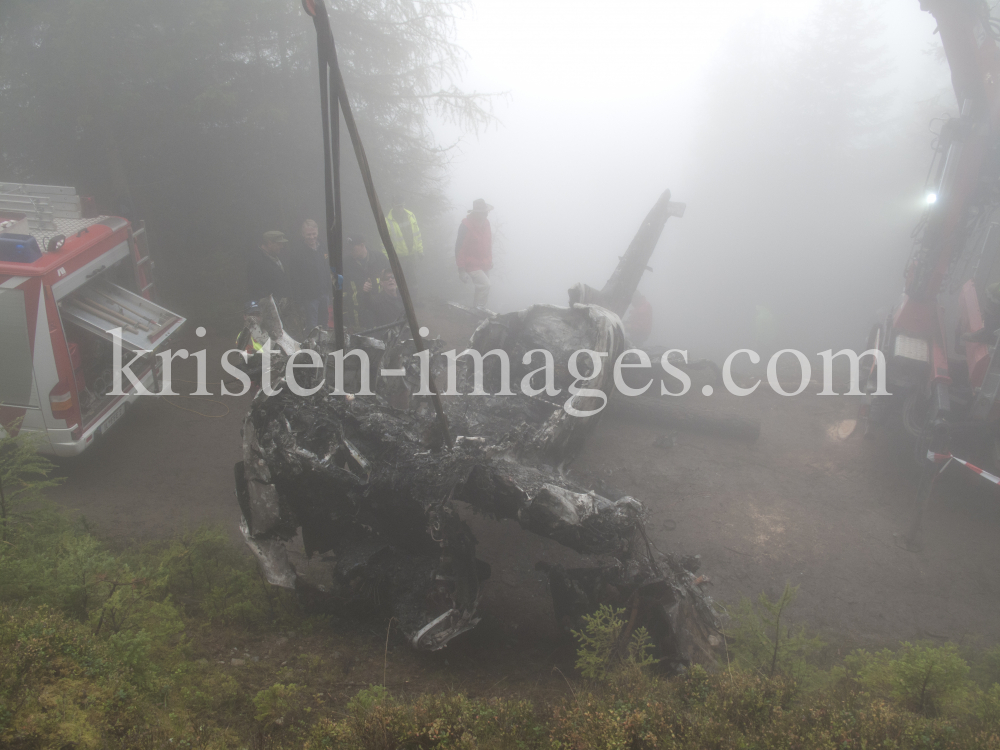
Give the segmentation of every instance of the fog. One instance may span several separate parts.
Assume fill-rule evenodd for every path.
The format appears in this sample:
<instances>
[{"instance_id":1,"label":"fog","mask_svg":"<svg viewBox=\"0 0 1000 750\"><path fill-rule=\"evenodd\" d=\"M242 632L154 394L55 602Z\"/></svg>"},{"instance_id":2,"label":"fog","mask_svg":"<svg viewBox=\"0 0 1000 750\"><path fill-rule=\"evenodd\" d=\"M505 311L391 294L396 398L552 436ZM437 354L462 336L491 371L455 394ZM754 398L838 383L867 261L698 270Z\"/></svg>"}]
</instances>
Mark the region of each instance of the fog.
<instances>
[{"instance_id":1,"label":"fog","mask_svg":"<svg viewBox=\"0 0 1000 750\"><path fill-rule=\"evenodd\" d=\"M600 287L662 189L688 205L684 219L670 219L640 289L654 306L654 330L650 341L713 356L754 344L751 325L755 304L766 304L777 318L780 345L810 350L861 345L880 308L887 307L901 291L911 232L921 213L932 136L930 119L955 109L947 67L937 48L934 20L913 0L883 2L619 3L610 15L604 3L482 2L460 19L457 40L468 52L465 86L480 91L503 92L495 111L503 124L463 140L451 162L449 191L456 226L474 197L484 197L497 208L490 216L497 234L491 304L504 311L538 301L565 304L565 290L578 280ZM849 111L840 113L846 133L832 132L838 105ZM443 143L459 137L453 129L438 126Z\"/></svg>"},{"instance_id":2,"label":"fog","mask_svg":"<svg viewBox=\"0 0 1000 750\"><path fill-rule=\"evenodd\" d=\"M931 16L914 0L834 0L694 3L629 1L614 4L480 0L467 6L423 6L368 0L355 8L331 4L344 73L383 205L400 195L420 219L427 245L426 279L414 279L417 298L471 301L471 288L460 285L452 258L457 225L476 197L494 204L495 264L490 306L502 312L535 302L566 303L566 288L580 281L600 288L661 191L669 188L688 213L669 221L641 288L655 310L651 343L690 349L693 356L720 356L735 347L754 346L752 322L755 306L765 305L777 319L779 345L814 350L863 344L869 326L899 293L912 230L920 215L936 119L956 108ZM65 8L14 2L0 18L0 177L7 181L73 185L104 211L146 221L165 294L184 310L203 309L235 326L244 301L246 253L267 229L296 233L303 218L323 218L323 184L315 41L311 23L296 2L214 0L211 4L107 1L96 6L74 1ZM377 232L343 131L345 232Z\"/></svg>"},{"instance_id":3,"label":"fog","mask_svg":"<svg viewBox=\"0 0 1000 750\"><path fill-rule=\"evenodd\" d=\"M316 30L298 0L0 0L0 182L74 186L89 225L35 230L46 254L29 274L4 263L0 379L17 374L17 397L0 399L0 641L27 645L0 651L0 691L16 709L0 711L0 734L50 747L84 736L95 746L151 746L161 737L203 747L271 747L369 740L397 748L455 741L600 744L602 731L650 745L655 731L674 744L780 744L781 734L848 739L918 733L952 747L997 735L1000 604L991 575L998 567L996 350L995 268L975 278L984 319L960 362L947 337L951 385L917 361L938 331L903 328L887 369L892 394L829 398L790 377L739 392L705 365L692 367L690 396L635 398L603 368L589 377L562 364L576 345L617 353L619 330L604 316L544 312L523 326L493 319L473 339L495 365L537 346L559 358L560 393L536 398L445 394L436 414L414 388L410 342L378 246L384 218L370 207L346 127L341 130L344 235L366 235L370 255L330 270L317 243L328 237ZM639 288L654 310L647 350L662 345L719 362L735 349L857 350L900 295L937 132L957 108L933 19L916 0L618 0L326 0L348 97L384 211L403 202L419 219L425 257L403 263L419 323L458 350L484 316L444 305L474 301L455 268L456 229L477 198L494 205L491 309L503 314L536 303L567 305L567 288L581 282L600 289L665 188L687 213L668 221ZM376 394L338 397L333 374L297 355L328 353L326 296L337 273L344 271L347 331L385 337L349 345L376 353ZM172 365L177 391L146 398L110 395L125 330L143 350L127 367L155 391L154 354ZM661 687L642 674L647 636L705 666ZM148 301L117 286L146 290L147 259L124 244L128 223L143 227L157 281ZM272 358L276 307L288 332L312 350ZM409 653L474 625L481 625L438 654ZM62 457L54 468L34 461L34 439ZM996 211L995 194L974 210L980 229ZM599 420L570 416L587 402L601 402ZM291 384L305 375L316 392L299 402ZM727 615L718 636L699 619L710 612ZM765 339L754 322L765 309L777 333ZM733 704L768 706L751 722ZM246 540L264 568L232 551ZM284 594L264 587L277 576L297 591ZM44 493L73 514L55 517ZM243 349L249 373L231 369ZM259 326L250 301L267 309Z\"/></svg>"}]
</instances>

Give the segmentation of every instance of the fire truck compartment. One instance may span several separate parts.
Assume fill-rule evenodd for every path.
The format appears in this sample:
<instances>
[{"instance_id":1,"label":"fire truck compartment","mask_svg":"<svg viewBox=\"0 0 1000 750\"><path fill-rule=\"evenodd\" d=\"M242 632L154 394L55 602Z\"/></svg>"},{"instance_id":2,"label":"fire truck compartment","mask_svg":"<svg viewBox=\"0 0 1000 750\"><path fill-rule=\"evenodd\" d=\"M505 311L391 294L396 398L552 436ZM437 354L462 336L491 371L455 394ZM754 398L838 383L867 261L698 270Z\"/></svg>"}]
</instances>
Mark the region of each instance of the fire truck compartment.
<instances>
[{"instance_id":1,"label":"fire truck compartment","mask_svg":"<svg viewBox=\"0 0 1000 750\"><path fill-rule=\"evenodd\" d=\"M161 345L184 323L185 319L140 296L106 280L100 279L87 284L59 302L63 319L112 343L115 336L114 331L119 328L122 348L132 351L150 351Z\"/></svg>"},{"instance_id":2,"label":"fire truck compartment","mask_svg":"<svg viewBox=\"0 0 1000 750\"><path fill-rule=\"evenodd\" d=\"M114 383L114 329L121 330L122 363L128 365L136 352L150 352L162 346L184 323L185 319L105 278L99 278L88 283L59 302L74 374L73 379L79 402L82 424L86 427L107 413L114 403L124 397L111 395ZM138 378L143 378L153 364L153 354L145 354L129 368ZM130 382L123 378L122 386L126 392L132 388Z\"/></svg>"}]
</instances>

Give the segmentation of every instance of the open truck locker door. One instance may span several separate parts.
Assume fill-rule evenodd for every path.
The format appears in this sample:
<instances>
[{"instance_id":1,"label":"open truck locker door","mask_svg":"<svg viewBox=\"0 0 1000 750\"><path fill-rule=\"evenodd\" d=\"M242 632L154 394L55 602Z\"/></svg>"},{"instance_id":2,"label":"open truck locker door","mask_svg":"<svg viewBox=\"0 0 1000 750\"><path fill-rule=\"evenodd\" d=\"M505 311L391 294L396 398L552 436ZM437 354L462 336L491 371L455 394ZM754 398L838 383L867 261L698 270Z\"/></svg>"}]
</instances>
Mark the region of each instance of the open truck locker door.
<instances>
[{"instance_id":1,"label":"open truck locker door","mask_svg":"<svg viewBox=\"0 0 1000 750\"><path fill-rule=\"evenodd\" d=\"M56 302L64 329L73 372L72 388L76 395L84 440L98 438L122 417L127 403L137 395L111 396L114 382L113 359L115 334L120 331L123 364L130 364L135 352L148 351L130 369L141 380L148 390L155 392L154 351L161 348L184 323L185 319L139 295L112 282L105 277L115 270L108 269ZM122 389L127 392L132 389L128 379L123 377Z\"/></svg>"},{"instance_id":2,"label":"open truck locker door","mask_svg":"<svg viewBox=\"0 0 1000 750\"><path fill-rule=\"evenodd\" d=\"M110 342L114 336L111 332L115 329L120 329L123 348L134 351L144 350L151 351L172 335L186 320L147 299L114 284L100 279L87 284L61 301L59 305L64 321L68 320Z\"/></svg>"}]
</instances>

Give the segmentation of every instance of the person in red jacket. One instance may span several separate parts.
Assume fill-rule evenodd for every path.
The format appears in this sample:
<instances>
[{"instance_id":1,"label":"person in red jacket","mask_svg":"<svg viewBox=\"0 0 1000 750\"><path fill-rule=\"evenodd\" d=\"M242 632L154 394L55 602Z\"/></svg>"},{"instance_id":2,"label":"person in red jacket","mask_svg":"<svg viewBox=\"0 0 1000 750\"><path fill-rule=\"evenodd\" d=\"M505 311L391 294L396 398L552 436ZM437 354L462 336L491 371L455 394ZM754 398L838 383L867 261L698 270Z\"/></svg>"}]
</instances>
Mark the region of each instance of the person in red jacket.
<instances>
[{"instance_id":1,"label":"person in red jacket","mask_svg":"<svg viewBox=\"0 0 1000 750\"><path fill-rule=\"evenodd\" d=\"M490 222L487 217L489 212L494 208L483 199L476 199L473 203L473 208L459 226L455 249L457 265L460 279L465 283L473 282L474 288L474 307L483 307L487 304L490 288L488 273L492 268L492 234Z\"/></svg>"},{"instance_id":2,"label":"person in red jacket","mask_svg":"<svg viewBox=\"0 0 1000 750\"><path fill-rule=\"evenodd\" d=\"M633 295L631 304L628 310L623 324L626 334L634 345L641 345L650 337L653 321L653 312L652 307L648 300L637 291Z\"/></svg>"}]
</instances>

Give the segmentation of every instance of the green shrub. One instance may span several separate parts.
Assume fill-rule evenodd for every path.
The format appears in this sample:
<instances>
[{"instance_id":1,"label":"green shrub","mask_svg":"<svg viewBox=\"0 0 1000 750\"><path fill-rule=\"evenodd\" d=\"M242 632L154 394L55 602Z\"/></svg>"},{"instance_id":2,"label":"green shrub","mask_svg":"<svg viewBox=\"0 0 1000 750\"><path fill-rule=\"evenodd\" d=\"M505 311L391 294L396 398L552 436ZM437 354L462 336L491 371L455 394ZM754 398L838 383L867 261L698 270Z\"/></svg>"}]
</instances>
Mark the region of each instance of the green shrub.
<instances>
[{"instance_id":1,"label":"green shrub","mask_svg":"<svg viewBox=\"0 0 1000 750\"><path fill-rule=\"evenodd\" d=\"M904 643L896 654L886 649L872 655L862 650L854 652L845 661L850 671L854 673L862 688L874 696L891 696L907 709L921 715L934 716L949 708L962 703L968 698L970 686L967 681L969 666L959 654L957 646L950 644L942 646Z\"/></svg>"},{"instance_id":2,"label":"green shrub","mask_svg":"<svg viewBox=\"0 0 1000 750\"><path fill-rule=\"evenodd\" d=\"M298 613L294 595L282 589L277 590L263 579L255 561L241 549L235 546L220 527L203 526L172 541L158 556L159 570L165 577L165 589L175 601L183 603L186 614L202 620L206 625L238 626L248 628L272 628Z\"/></svg>"},{"instance_id":3,"label":"green shrub","mask_svg":"<svg viewBox=\"0 0 1000 750\"><path fill-rule=\"evenodd\" d=\"M40 589L46 589L54 566L54 543L70 525L44 497L44 489L61 481L49 478L54 465L35 452L35 441L22 434L12 438L0 428L0 533L0 602L26 601L34 597Z\"/></svg>"},{"instance_id":4,"label":"green shrub","mask_svg":"<svg viewBox=\"0 0 1000 750\"><path fill-rule=\"evenodd\" d=\"M606 696L586 694L553 710L550 732L551 747L571 749L599 748L613 750L638 750L660 747L659 738L668 733L669 724L662 710L663 703L614 700Z\"/></svg>"},{"instance_id":5,"label":"green shrub","mask_svg":"<svg viewBox=\"0 0 1000 750\"><path fill-rule=\"evenodd\" d=\"M50 475L55 466L36 452L37 438L26 433L19 433L20 423L19 419L8 431L0 426L0 545L11 542L44 511L51 510L44 495L44 489L60 483L63 479L53 479Z\"/></svg>"},{"instance_id":6,"label":"green shrub","mask_svg":"<svg viewBox=\"0 0 1000 750\"><path fill-rule=\"evenodd\" d=\"M640 626L628 638L624 631L626 624L622 617L624 609L615 609L608 605L601 605L597 611L583 617L585 625L582 631L572 631L579 644L576 666L585 678L604 681L624 673L636 675L657 662L650 654L651 644L647 631Z\"/></svg>"},{"instance_id":7,"label":"green shrub","mask_svg":"<svg viewBox=\"0 0 1000 750\"><path fill-rule=\"evenodd\" d=\"M1000 684L993 684L989 689L976 691L973 711L979 725L983 730L1000 736Z\"/></svg>"},{"instance_id":8,"label":"green shrub","mask_svg":"<svg viewBox=\"0 0 1000 750\"><path fill-rule=\"evenodd\" d=\"M305 746L309 750L322 748L360 750L395 750L399 748L440 748L452 750L521 750L549 747L548 728L536 717L533 706L528 701L495 699L475 700L460 694L419 696L410 704L397 702L384 687L373 686L359 692L347 705L347 717L338 721L323 718L313 726Z\"/></svg>"},{"instance_id":9,"label":"green shrub","mask_svg":"<svg viewBox=\"0 0 1000 750\"><path fill-rule=\"evenodd\" d=\"M967 658L970 663L970 677L976 681L980 686L987 689L1000 682L1000 645L996 645L980 653L970 652Z\"/></svg>"},{"instance_id":10,"label":"green shrub","mask_svg":"<svg viewBox=\"0 0 1000 750\"><path fill-rule=\"evenodd\" d=\"M187 661L178 666L172 673L172 681L175 686L175 692L183 707L202 722L238 712L244 699L244 695L238 682L231 676L206 661L202 663Z\"/></svg>"},{"instance_id":11,"label":"green shrub","mask_svg":"<svg viewBox=\"0 0 1000 750\"><path fill-rule=\"evenodd\" d=\"M295 701L294 700L301 690L299 686L293 683L289 684L276 683L258 692L252 700L255 711L255 718L266 726L283 726L288 718L296 711Z\"/></svg>"},{"instance_id":12,"label":"green shrub","mask_svg":"<svg viewBox=\"0 0 1000 750\"><path fill-rule=\"evenodd\" d=\"M808 680L814 677L817 671L809 661L824 644L818 637L809 637L803 625L797 628L788 623L789 615L788 611L797 596L798 588L786 583L781 596L775 601L770 600L764 592L759 595L756 606L747 599L743 599L733 615L731 625L726 631L731 659L740 667L770 677L782 674L788 675L800 680Z\"/></svg>"},{"instance_id":13,"label":"green shrub","mask_svg":"<svg viewBox=\"0 0 1000 750\"><path fill-rule=\"evenodd\" d=\"M132 666L121 658L120 645L97 638L89 628L47 607L30 608L5 606L0 609L0 746L101 747L106 736L123 734L151 708L133 680Z\"/></svg>"},{"instance_id":14,"label":"green shrub","mask_svg":"<svg viewBox=\"0 0 1000 750\"><path fill-rule=\"evenodd\" d=\"M420 696L413 702L408 741L422 747L428 746L446 748L487 748L504 749L539 747L548 734L537 720L530 702L518 700L511 701L498 699L474 700L460 694Z\"/></svg>"},{"instance_id":15,"label":"green shrub","mask_svg":"<svg viewBox=\"0 0 1000 750\"><path fill-rule=\"evenodd\" d=\"M314 726L305 746L306 750L322 748L360 750L395 750L402 745L402 737L405 733L404 724L404 711L391 697L385 687L373 686L359 692L347 705L347 717L339 721L322 720Z\"/></svg>"}]
</instances>

